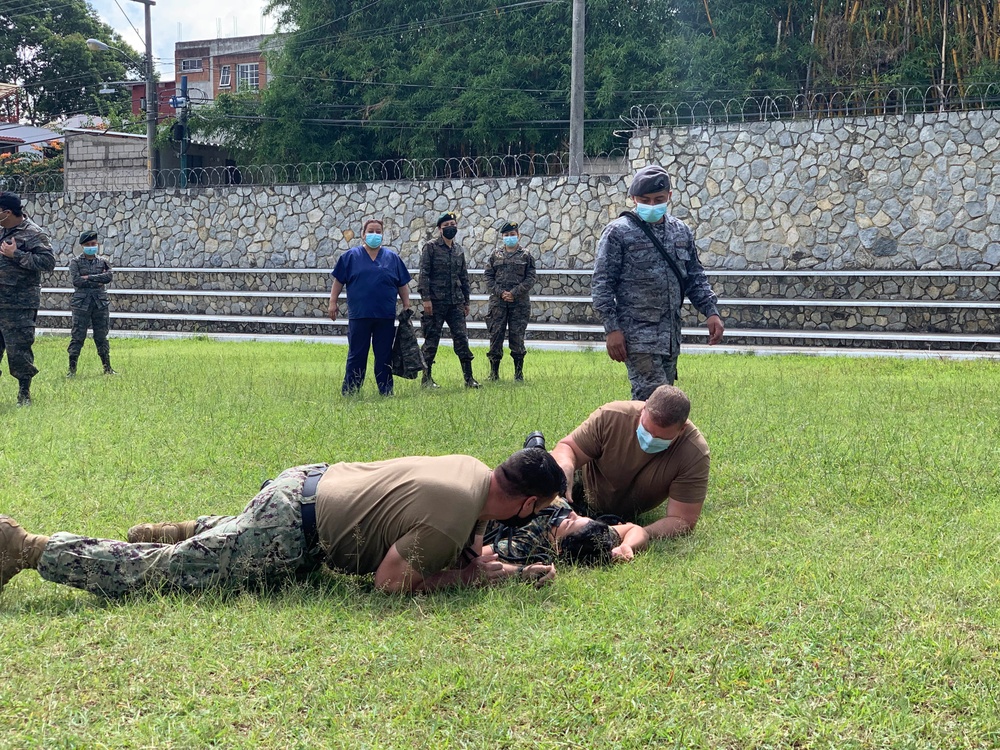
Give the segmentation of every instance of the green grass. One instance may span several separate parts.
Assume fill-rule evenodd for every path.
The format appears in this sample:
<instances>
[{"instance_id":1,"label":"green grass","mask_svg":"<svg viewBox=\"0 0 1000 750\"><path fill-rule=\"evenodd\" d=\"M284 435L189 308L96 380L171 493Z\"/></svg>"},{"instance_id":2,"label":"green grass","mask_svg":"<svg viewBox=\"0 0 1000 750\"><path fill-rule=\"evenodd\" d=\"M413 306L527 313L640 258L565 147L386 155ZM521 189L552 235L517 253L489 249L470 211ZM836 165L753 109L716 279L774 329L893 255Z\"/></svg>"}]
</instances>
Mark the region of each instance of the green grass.
<instances>
[{"instance_id":1,"label":"green grass","mask_svg":"<svg viewBox=\"0 0 1000 750\"><path fill-rule=\"evenodd\" d=\"M0 747L481 748L963 748L1000 746L997 553L1000 524L1000 371L996 363L713 355L683 357L680 384L693 399L693 418L712 446L710 499L694 536L658 544L631 564L597 571L565 569L545 591L514 583L491 589L394 599L374 592L370 581L325 574L272 595L143 596L109 603L22 572L0 596ZM65 339L42 339L33 408L14 409L15 382L0 377L0 507L31 530L121 537L132 523L238 511L263 479L297 463L463 452L497 464L534 428L556 441L605 401L628 396L624 370L601 353L529 353L524 386L506 380L473 393L462 388L457 359L444 350L434 371L442 390L423 393L414 382L398 381L396 398L380 399L371 381L356 399L339 396L346 350L331 346L116 340L112 351L119 378L103 378L89 342L77 380L65 380Z\"/></svg>"}]
</instances>

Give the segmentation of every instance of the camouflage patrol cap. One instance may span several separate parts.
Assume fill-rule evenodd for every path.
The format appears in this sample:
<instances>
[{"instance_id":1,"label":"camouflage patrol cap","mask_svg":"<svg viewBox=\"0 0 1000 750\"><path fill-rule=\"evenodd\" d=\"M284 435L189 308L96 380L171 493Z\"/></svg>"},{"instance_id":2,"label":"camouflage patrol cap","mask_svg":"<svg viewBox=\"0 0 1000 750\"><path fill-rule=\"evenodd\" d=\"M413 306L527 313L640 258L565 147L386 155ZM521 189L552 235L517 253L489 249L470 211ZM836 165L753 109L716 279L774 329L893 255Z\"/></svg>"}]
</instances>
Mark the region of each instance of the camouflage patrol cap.
<instances>
[{"instance_id":1,"label":"camouflage patrol cap","mask_svg":"<svg viewBox=\"0 0 1000 750\"><path fill-rule=\"evenodd\" d=\"M519 227L518 223L508 221L502 226L500 230L501 234L503 234L511 232L515 232L519 231Z\"/></svg>"},{"instance_id":2,"label":"camouflage patrol cap","mask_svg":"<svg viewBox=\"0 0 1000 750\"><path fill-rule=\"evenodd\" d=\"M443 223L449 221L457 221L456 215L452 212L443 212L437 220L436 225L438 228Z\"/></svg>"},{"instance_id":3,"label":"camouflage patrol cap","mask_svg":"<svg viewBox=\"0 0 1000 750\"><path fill-rule=\"evenodd\" d=\"M80 234L79 238L79 242L81 245L87 242L97 240L98 238L98 232L95 230L86 230Z\"/></svg>"},{"instance_id":4,"label":"camouflage patrol cap","mask_svg":"<svg viewBox=\"0 0 1000 750\"><path fill-rule=\"evenodd\" d=\"M628 192L629 196L645 195L665 191L669 192L671 188L669 176L664 168L658 165L647 165L636 172Z\"/></svg>"}]
</instances>

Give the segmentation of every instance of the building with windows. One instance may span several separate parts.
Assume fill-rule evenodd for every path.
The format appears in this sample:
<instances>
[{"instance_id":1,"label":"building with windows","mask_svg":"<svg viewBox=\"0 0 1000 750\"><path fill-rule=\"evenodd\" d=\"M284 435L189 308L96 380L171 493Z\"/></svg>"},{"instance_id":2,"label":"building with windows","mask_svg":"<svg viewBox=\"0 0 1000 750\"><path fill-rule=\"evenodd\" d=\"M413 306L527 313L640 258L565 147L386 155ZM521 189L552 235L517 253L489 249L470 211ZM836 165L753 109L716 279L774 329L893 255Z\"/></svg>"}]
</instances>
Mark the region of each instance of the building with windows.
<instances>
[{"instance_id":1,"label":"building with windows","mask_svg":"<svg viewBox=\"0 0 1000 750\"><path fill-rule=\"evenodd\" d=\"M265 45L273 46L274 38L264 35L180 42L175 44L175 74L178 80L181 75L187 75L189 95L194 103L201 103L214 100L220 92L234 92L242 90L259 90L266 86L268 79L267 63L262 50Z\"/></svg>"}]
</instances>

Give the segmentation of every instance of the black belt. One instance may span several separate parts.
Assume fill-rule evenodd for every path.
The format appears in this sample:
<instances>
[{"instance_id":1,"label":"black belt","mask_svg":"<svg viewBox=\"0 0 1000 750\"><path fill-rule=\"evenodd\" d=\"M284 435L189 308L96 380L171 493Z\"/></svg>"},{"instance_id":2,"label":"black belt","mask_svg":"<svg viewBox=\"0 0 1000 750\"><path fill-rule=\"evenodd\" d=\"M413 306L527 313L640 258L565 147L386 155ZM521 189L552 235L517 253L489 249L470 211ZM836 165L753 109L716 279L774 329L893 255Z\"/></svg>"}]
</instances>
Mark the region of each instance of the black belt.
<instances>
[{"instance_id":1,"label":"black belt","mask_svg":"<svg viewBox=\"0 0 1000 750\"><path fill-rule=\"evenodd\" d=\"M315 507L315 498L318 488L318 484L327 469L322 470L314 470L309 473L303 483L300 502L302 519L302 527L308 550L313 550L319 546L319 541Z\"/></svg>"}]
</instances>

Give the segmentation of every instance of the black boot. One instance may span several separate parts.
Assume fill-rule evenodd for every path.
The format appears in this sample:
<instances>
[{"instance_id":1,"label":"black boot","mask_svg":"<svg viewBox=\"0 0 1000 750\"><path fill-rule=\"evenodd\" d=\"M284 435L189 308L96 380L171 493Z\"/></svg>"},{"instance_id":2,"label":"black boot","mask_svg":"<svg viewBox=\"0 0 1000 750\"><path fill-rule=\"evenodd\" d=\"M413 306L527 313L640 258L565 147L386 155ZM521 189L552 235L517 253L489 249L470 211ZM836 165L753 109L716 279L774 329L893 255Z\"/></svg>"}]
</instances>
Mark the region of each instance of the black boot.
<instances>
[{"instance_id":1,"label":"black boot","mask_svg":"<svg viewBox=\"0 0 1000 750\"><path fill-rule=\"evenodd\" d=\"M19 390L17 398L17 406L30 406L31 404L30 388L31 378L19 381Z\"/></svg>"},{"instance_id":2,"label":"black boot","mask_svg":"<svg viewBox=\"0 0 1000 750\"><path fill-rule=\"evenodd\" d=\"M499 381L499 370L500 362L492 360L490 362L490 373L488 377L488 381Z\"/></svg>"},{"instance_id":3,"label":"black boot","mask_svg":"<svg viewBox=\"0 0 1000 750\"><path fill-rule=\"evenodd\" d=\"M514 380L519 382L523 382L523 356L518 358L514 358Z\"/></svg>"},{"instance_id":4,"label":"black boot","mask_svg":"<svg viewBox=\"0 0 1000 750\"><path fill-rule=\"evenodd\" d=\"M72 356L69 359L69 368L67 373L67 377L71 378L76 376L77 363L78 357Z\"/></svg>"},{"instance_id":5,"label":"black boot","mask_svg":"<svg viewBox=\"0 0 1000 750\"><path fill-rule=\"evenodd\" d=\"M472 361L462 361L462 369L465 381L465 386L468 388L472 388L477 389L481 387L479 382L473 377L472 366Z\"/></svg>"},{"instance_id":6,"label":"black boot","mask_svg":"<svg viewBox=\"0 0 1000 750\"><path fill-rule=\"evenodd\" d=\"M421 386L426 388L435 389L441 387L432 379L432 364L427 364L421 382Z\"/></svg>"},{"instance_id":7,"label":"black boot","mask_svg":"<svg viewBox=\"0 0 1000 750\"><path fill-rule=\"evenodd\" d=\"M101 357L103 366L103 373L106 375L115 375L118 373L111 367L109 355Z\"/></svg>"},{"instance_id":8,"label":"black boot","mask_svg":"<svg viewBox=\"0 0 1000 750\"><path fill-rule=\"evenodd\" d=\"M544 450L546 446L544 435L541 431L536 431L528 435L523 444L523 448L527 449L536 447Z\"/></svg>"}]
</instances>

